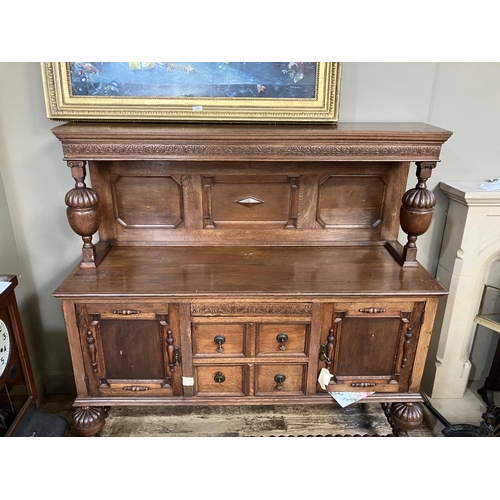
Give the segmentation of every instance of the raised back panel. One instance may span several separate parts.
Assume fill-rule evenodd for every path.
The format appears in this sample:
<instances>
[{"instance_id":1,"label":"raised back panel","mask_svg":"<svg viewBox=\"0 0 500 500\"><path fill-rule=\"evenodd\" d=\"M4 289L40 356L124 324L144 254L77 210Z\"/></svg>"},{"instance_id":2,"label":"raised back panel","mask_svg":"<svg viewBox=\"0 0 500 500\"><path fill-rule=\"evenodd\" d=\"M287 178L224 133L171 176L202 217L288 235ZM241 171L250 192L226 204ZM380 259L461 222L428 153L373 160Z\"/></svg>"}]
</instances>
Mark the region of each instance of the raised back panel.
<instances>
[{"instance_id":1,"label":"raised back panel","mask_svg":"<svg viewBox=\"0 0 500 500\"><path fill-rule=\"evenodd\" d=\"M385 195L387 186L383 176L375 175L334 175L326 176L320 183L318 201L317 220L323 228L354 227L374 228L382 222Z\"/></svg>"},{"instance_id":2,"label":"raised back panel","mask_svg":"<svg viewBox=\"0 0 500 500\"><path fill-rule=\"evenodd\" d=\"M220 175L222 176L202 177L203 187L204 227L213 228L255 229L262 228L296 228L298 198L295 195L298 189L297 181L298 177L271 175L258 176L254 175Z\"/></svg>"},{"instance_id":3,"label":"raised back panel","mask_svg":"<svg viewBox=\"0 0 500 500\"><path fill-rule=\"evenodd\" d=\"M182 211L183 213L182 190L180 181L171 176L143 176L139 178L135 176L123 176L117 175L115 180L111 182L115 220L125 228L176 228L183 222Z\"/></svg>"},{"instance_id":4,"label":"raised back panel","mask_svg":"<svg viewBox=\"0 0 500 500\"><path fill-rule=\"evenodd\" d=\"M226 162L112 161L90 163L92 186L98 194L102 211L102 220L99 230L100 238L119 244L148 245L181 244L281 244L286 245L326 243L330 244L373 243L397 239L399 224L399 208L406 186L408 162L250 162L236 166Z\"/></svg>"}]
</instances>

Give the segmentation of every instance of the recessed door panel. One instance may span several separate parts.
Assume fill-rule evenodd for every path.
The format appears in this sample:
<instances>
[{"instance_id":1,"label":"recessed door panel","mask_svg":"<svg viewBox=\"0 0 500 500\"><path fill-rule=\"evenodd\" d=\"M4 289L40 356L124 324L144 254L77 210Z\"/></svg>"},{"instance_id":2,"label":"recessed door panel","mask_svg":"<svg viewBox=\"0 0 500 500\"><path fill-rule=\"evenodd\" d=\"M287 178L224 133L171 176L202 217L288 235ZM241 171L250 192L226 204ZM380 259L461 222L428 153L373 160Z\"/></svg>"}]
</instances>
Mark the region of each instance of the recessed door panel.
<instances>
[{"instance_id":1,"label":"recessed door panel","mask_svg":"<svg viewBox=\"0 0 500 500\"><path fill-rule=\"evenodd\" d=\"M161 346L161 339L157 324L153 321L135 320L130 321L110 320L103 320L100 327L102 348L106 370L107 379L159 379L163 378L165 371L163 364L163 358Z\"/></svg>"},{"instance_id":2,"label":"recessed door panel","mask_svg":"<svg viewBox=\"0 0 500 500\"><path fill-rule=\"evenodd\" d=\"M347 318L342 329L342 337L339 348L336 374L340 376L354 376L358 375L369 376L391 375L398 347L400 318L395 318Z\"/></svg>"}]
</instances>

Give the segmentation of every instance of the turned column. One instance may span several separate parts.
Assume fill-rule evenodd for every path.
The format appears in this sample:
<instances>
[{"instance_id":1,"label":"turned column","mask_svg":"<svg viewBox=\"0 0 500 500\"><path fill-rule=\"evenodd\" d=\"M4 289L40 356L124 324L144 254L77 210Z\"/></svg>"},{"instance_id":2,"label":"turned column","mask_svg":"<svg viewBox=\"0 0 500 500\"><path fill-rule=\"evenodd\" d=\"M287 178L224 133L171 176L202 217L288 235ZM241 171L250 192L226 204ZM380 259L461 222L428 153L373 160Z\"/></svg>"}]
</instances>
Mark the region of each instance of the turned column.
<instances>
[{"instance_id":1,"label":"turned column","mask_svg":"<svg viewBox=\"0 0 500 500\"><path fill-rule=\"evenodd\" d=\"M408 237L407 242L403 249L403 265L409 267L417 267L418 265L416 258L417 252L417 248L416 243L417 237L425 233L429 227L433 217L436 200L434 194L428 190L426 182L430 178L432 171L436 166L436 162L416 162L417 168L416 174L418 181L416 187L409 190L403 195L400 216L401 227Z\"/></svg>"},{"instance_id":2,"label":"turned column","mask_svg":"<svg viewBox=\"0 0 500 500\"><path fill-rule=\"evenodd\" d=\"M101 217L101 212L99 204L99 197L95 191L85 185L86 169L86 161L68 161L67 163L71 170L72 177L75 179L75 187L66 194L65 201L67 208L67 217L70 225L74 232L81 236L83 240L81 268L95 268L96 250L91 237L96 233L99 228Z\"/></svg>"}]
</instances>

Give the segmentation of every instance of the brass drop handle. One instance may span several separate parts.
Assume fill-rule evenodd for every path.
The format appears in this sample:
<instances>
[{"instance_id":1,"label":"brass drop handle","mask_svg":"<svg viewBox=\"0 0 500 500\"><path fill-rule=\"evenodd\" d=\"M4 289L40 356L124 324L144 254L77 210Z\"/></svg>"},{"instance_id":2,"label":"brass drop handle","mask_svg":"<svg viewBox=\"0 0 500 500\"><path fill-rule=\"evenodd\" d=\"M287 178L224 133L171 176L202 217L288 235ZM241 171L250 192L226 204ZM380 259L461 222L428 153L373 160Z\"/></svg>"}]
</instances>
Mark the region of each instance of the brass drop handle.
<instances>
[{"instance_id":1,"label":"brass drop handle","mask_svg":"<svg viewBox=\"0 0 500 500\"><path fill-rule=\"evenodd\" d=\"M223 383L225 381L225 377L222 372L217 372L214 377L214 381L217 383Z\"/></svg>"},{"instance_id":2,"label":"brass drop handle","mask_svg":"<svg viewBox=\"0 0 500 500\"><path fill-rule=\"evenodd\" d=\"M276 338L276 340L280 343L279 348L279 350L283 351L287 348L286 347L284 344L288 341L288 335L285 333L279 333Z\"/></svg>"},{"instance_id":3,"label":"brass drop handle","mask_svg":"<svg viewBox=\"0 0 500 500\"><path fill-rule=\"evenodd\" d=\"M221 353L223 352L223 348L222 345L226 342L226 338L222 335L218 335L214 337L214 343L218 345L217 350L217 352Z\"/></svg>"},{"instance_id":4,"label":"brass drop handle","mask_svg":"<svg viewBox=\"0 0 500 500\"><path fill-rule=\"evenodd\" d=\"M286 376L283 374L276 374L274 378L274 380L277 384L276 389L280 391L283 389L283 384L286 379Z\"/></svg>"}]
</instances>

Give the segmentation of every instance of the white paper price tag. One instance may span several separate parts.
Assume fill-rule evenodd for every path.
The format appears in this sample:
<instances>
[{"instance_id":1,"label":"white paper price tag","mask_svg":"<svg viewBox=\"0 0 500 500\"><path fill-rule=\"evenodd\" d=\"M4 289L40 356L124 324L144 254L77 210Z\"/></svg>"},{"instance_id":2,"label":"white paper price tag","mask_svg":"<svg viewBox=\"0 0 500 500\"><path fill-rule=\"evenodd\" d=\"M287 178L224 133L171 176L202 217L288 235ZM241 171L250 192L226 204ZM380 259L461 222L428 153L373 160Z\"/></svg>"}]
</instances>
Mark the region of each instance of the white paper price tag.
<instances>
[{"instance_id":1,"label":"white paper price tag","mask_svg":"<svg viewBox=\"0 0 500 500\"><path fill-rule=\"evenodd\" d=\"M326 390L331 378L331 374L328 369L324 368L322 368L319 373L318 382L322 389Z\"/></svg>"}]
</instances>

